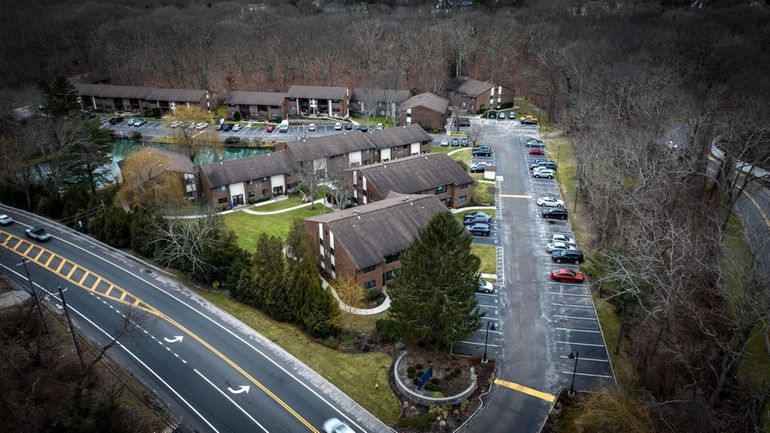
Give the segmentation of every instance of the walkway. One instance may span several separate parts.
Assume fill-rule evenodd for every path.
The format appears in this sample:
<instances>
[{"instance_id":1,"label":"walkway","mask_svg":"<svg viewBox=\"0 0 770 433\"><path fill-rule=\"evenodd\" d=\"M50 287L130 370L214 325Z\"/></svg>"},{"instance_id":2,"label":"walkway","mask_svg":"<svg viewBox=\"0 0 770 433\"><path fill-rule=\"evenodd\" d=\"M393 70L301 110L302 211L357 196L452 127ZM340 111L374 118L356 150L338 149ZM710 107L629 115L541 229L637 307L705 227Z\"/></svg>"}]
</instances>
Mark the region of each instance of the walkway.
<instances>
[{"instance_id":1,"label":"walkway","mask_svg":"<svg viewBox=\"0 0 770 433\"><path fill-rule=\"evenodd\" d=\"M320 198L322 199L318 199L311 203L311 202L304 203L300 205L274 211L270 211L262 212L246 208L240 209L235 209L254 215L271 215L284 213L311 206L311 204L320 204L325 202L325 198ZM263 203L268 204L272 202L281 201L279 200L272 200Z\"/></svg>"},{"instance_id":2,"label":"walkway","mask_svg":"<svg viewBox=\"0 0 770 433\"><path fill-rule=\"evenodd\" d=\"M469 207L464 207L455 209L451 209L451 213L456 213L468 211L481 210L495 210L495 206L467 206Z\"/></svg>"},{"instance_id":3,"label":"walkway","mask_svg":"<svg viewBox=\"0 0 770 433\"><path fill-rule=\"evenodd\" d=\"M467 151L471 150L471 147L466 147L462 148L454 150L447 152L447 155L451 156L452 155L459 152L463 151Z\"/></svg>"},{"instance_id":4,"label":"walkway","mask_svg":"<svg viewBox=\"0 0 770 433\"><path fill-rule=\"evenodd\" d=\"M341 309L346 312L357 315L376 315L389 309L391 301L385 292L386 297L382 304L370 309L364 309L358 308L345 304L340 298L332 286L330 286L326 280L322 277L322 287L325 289L329 289L337 301Z\"/></svg>"}]
</instances>

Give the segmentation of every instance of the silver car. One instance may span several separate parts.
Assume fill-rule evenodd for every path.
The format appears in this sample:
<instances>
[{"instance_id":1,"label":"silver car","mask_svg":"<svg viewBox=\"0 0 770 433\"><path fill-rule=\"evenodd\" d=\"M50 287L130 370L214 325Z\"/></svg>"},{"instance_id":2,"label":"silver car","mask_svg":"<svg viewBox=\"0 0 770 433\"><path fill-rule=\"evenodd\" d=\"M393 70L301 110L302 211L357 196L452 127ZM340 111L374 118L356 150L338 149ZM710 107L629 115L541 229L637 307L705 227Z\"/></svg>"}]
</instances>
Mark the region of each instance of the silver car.
<instances>
[{"instance_id":1,"label":"silver car","mask_svg":"<svg viewBox=\"0 0 770 433\"><path fill-rule=\"evenodd\" d=\"M14 220L9 216L5 214L1 214L3 215L0 215L0 225L8 225L14 222Z\"/></svg>"},{"instance_id":2,"label":"silver car","mask_svg":"<svg viewBox=\"0 0 770 433\"><path fill-rule=\"evenodd\" d=\"M325 433L356 433L351 428L337 418L331 418L326 420L323 425L323 429Z\"/></svg>"}]
</instances>

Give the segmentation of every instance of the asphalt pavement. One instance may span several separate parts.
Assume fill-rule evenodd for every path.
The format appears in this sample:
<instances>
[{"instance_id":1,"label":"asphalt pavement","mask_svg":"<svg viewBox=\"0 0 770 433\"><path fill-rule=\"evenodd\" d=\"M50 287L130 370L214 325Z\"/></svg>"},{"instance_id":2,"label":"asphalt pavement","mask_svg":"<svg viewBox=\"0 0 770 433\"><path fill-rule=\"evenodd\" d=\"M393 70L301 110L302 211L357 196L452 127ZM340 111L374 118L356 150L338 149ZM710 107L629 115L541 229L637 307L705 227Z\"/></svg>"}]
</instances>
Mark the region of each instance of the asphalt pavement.
<instances>
[{"instance_id":1,"label":"asphalt pavement","mask_svg":"<svg viewBox=\"0 0 770 433\"><path fill-rule=\"evenodd\" d=\"M17 222L0 228L0 265L6 274L26 285L23 268L16 265L26 257L30 276L52 311L62 311L56 287L63 285L67 302L79 331L103 346L117 336L118 343L107 354L151 390L181 422L181 431L216 432L318 432L326 419L336 417L344 420L358 432L389 432L387 427L331 384L285 351L250 328L199 297L161 271L139 260L44 219L0 205L1 212L10 214ZM44 227L55 237L42 244L25 238L24 229L33 224Z\"/></svg>"}]
</instances>

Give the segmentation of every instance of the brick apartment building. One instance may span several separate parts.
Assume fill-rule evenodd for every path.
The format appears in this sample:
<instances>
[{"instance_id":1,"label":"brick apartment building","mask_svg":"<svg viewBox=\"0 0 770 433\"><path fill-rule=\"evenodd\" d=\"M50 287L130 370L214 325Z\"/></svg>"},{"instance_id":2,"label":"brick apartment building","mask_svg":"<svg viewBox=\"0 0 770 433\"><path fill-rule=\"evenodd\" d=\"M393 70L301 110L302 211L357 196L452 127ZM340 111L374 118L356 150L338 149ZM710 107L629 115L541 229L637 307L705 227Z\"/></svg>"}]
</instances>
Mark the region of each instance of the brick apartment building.
<instances>
[{"instance_id":1,"label":"brick apartment building","mask_svg":"<svg viewBox=\"0 0 770 433\"><path fill-rule=\"evenodd\" d=\"M83 84L75 83L82 109L100 111L140 111L154 108L158 108L165 112L174 110L179 106L198 106L205 110L209 110L211 105L209 92L205 90L185 89L165 89L153 87L128 86L105 84Z\"/></svg>"},{"instance_id":2,"label":"brick apartment building","mask_svg":"<svg viewBox=\"0 0 770 433\"><path fill-rule=\"evenodd\" d=\"M383 200L392 192L407 194L414 194L433 195L446 206L452 208L459 208L470 204L471 198L471 188L475 181L460 165L445 153L418 155L370 165L347 169L354 187L354 198L359 205L370 203Z\"/></svg>"},{"instance_id":3,"label":"brick apartment building","mask_svg":"<svg viewBox=\"0 0 770 433\"><path fill-rule=\"evenodd\" d=\"M349 108L350 90L346 87L312 86L294 85L289 88L285 95L284 104L284 112L290 115L311 115L335 117L349 117Z\"/></svg>"},{"instance_id":4,"label":"brick apartment building","mask_svg":"<svg viewBox=\"0 0 770 433\"><path fill-rule=\"evenodd\" d=\"M480 81L465 77L456 77L448 82L446 87L452 106L457 107L472 112L482 108L495 109L508 104L513 105L514 95L513 90L503 86Z\"/></svg>"},{"instance_id":5,"label":"brick apartment building","mask_svg":"<svg viewBox=\"0 0 770 433\"><path fill-rule=\"evenodd\" d=\"M233 91L228 96L225 102L227 110L227 116L232 119L235 112L239 112L243 119L270 120L274 119L278 116L284 116L284 105L285 93L271 92Z\"/></svg>"},{"instance_id":6,"label":"brick apartment building","mask_svg":"<svg viewBox=\"0 0 770 433\"><path fill-rule=\"evenodd\" d=\"M320 256L320 265L324 273L334 278L350 277L366 289L380 289L401 272L400 253L408 248L420 229L425 226L434 215L448 210L436 197L429 195L404 195L393 193L389 197L377 202L311 218L304 220L306 231L317 246Z\"/></svg>"},{"instance_id":7,"label":"brick apartment building","mask_svg":"<svg viewBox=\"0 0 770 433\"><path fill-rule=\"evenodd\" d=\"M398 125L408 125L417 124L430 131L440 130L444 128L446 121L449 104L449 100L432 93L427 92L411 97L400 105L398 109Z\"/></svg>"},{"instance_id":8,"label":"brick apartment building","mask_svg":"<svg viewBox=\"0 0 770 433\"><path fill-rule=\"evenodd\" d=\"M248 158L229 160L201 166L200 171L201 194L209 204L214 206L229 205L236 206L259 200L281 195L293 191L296 186L296 181L293 176L295 165L293 157L287 151L277 151L269 154Z\"/></svg>"},{"instance_id":9,"label":"brick apartment building","mask_svg":"<svg viewBox=\"0 0 770 433\"><path fill-rule=\"evenodd\" d=\"M354 88L352 92L350 107L351 114L356 116L365 117L366 113L372 116L388 116L396 119L398 107L411 96L411 92L407 90L372 88Z\"/></svg>"}]
</instances>

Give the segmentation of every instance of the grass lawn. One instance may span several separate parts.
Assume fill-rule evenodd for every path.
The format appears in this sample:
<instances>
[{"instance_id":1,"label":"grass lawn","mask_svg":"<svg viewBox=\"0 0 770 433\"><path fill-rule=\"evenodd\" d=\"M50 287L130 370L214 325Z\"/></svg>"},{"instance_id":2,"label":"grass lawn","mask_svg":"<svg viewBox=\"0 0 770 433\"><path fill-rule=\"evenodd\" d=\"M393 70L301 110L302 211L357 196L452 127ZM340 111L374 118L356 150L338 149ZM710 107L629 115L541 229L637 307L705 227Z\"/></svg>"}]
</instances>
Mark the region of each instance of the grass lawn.
<instances>
[{"instance_id":1,"label":"grass lawn","mask_svg":"<svg viewBox=\"0 0 770 433\"><path fill-rule=\"evenodd\" d=\"M376 126L376 124L381 123L386 127L393 127L394 125L393 120L382 116L374 116L370 117L368 123L366 119L361 117L362 118L356 117L351 117L351 121L352 120L360 124L368 125L372 127Z\"/></svg>"},{"instance_id":2,"label":"grass lawn","mask_svg":"<svg viewBox=\"0 0 770 433\"><path fill-rule=\"evenodd\" d=\"M495 202L495 186L491 184L476 182L472 188L472 204L480 206L494 206Z\"/></svg>"},{"instance_id":3,"label":"grass lawn","mask_svg":"<svg viewBox=\"0 0 770 433\"><path fill-rule=\"evenodd\" d=\"M260 205L260 204L255 205L250 208L256 211L262 212L266 212L280 210L289 208L303 204L299 195L290 195L287 199L281 200L273 203Z\"/></svg>"},{"instance_id":4,"label":"grass lawn","mask_svg":"<svg viewBox=\"0 0 770 433\"><path fill-rule=\"evenodd\" d=\"M432 146L431 148L431 152L434 153L447 153L453 150L459 149L457 147L445 146Z\"/></svg>"},{"instance_id":5,"label":"grass lawn","mask_svg":"<svg viewBox=\"0 0 770 433\"><path fill-rule=\"evenodd\" d=\"M472 148L468 147L449 156L456 161L460 161L466 164L466 166L470 166L472 159L472 154L471 149ZM458 148L454 148L455 150Z\"/></svg>"},{"instance_id":6,"label":"grass lawn","mask_svg":"<svg viewBox=\"0 0 770 433\"><path fill-rule=\"evenodd\" d=\"M488 245L471 244L471 253L480 258L481 262L479 270L480 273L485 273L496 274L496 247Z\"/></svg>"},{"instance_id":7,"label":"grass lawn","mask_svg":"<svg viewBox=\"0 0 770 433\"><path fill-rule=\"evenodd\" d=\"M198 291L200 295L236 317L296 357L336 386L388 425L395 425L401 413L400 402L393 393L388 385L390 367L393 359L387 354L374 352L359 354L344 353L317 343L309 338L295 326L274 321L258 310L232 300L227 294L204 291ZM379 384L379 388L375 389L374 384Z\"/></svg>"},{"instance_id":8,"label":"grass lawn","mask_svg":"<svg viewBox=\"0 0 770 433\"><path fill-rule=\"evenodd\" d=\"M614 352L619 337L620 329L620 321L613 305L600 299L598 296L594 295L593 299L596 306L596 310L607 346L607 348L617 380L620 385L624 385L633 383L635 375L634 368L630 358L625 349L627 341L624 339L621 343L621 349L616 356Z\"/></svg>"},{"instance_id":9,"label":"grass lawn","mask_svg":"<svg viewBox=\"0 0 770 433\"><path fill-rule=\"evenodd\" d=\"M253 252L257 240L262 233L281 238L285 238L288 232L291 222L296 218L304 219L313 216L319 215L323 213L323 206L317 204L313 210L309 207L289 212L272 215L253 215L240 211L225 215L224 218L225 224L236 233L238 244L248 252Z\"/></svg>"}]
</instances>

